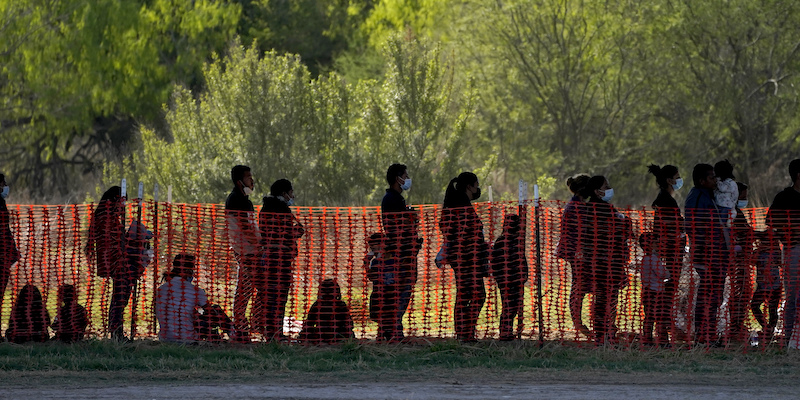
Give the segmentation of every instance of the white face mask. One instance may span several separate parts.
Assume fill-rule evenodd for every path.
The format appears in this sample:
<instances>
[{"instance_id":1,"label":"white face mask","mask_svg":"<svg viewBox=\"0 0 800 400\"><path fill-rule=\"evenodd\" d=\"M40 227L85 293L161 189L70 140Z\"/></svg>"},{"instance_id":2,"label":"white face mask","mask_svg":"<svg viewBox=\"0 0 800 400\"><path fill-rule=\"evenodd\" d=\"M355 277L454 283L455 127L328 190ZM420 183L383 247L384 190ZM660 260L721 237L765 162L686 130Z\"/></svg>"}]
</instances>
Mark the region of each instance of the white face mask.
<instances>
[{"instance_id":1,"label":"white face mask","mask_svg":"<svg viewBox=\"0 0 800 400\"><path fill-rule=\"evenodd\" d=\"M0 196L4 199L8 197L10 189L10 187L6 185L7 186L4 186L2 191L0 194Z\"/></svg>"},{"instance_id":2,"label":"white face mask","mask_svg":"<svg viewBox=\"0 0 800 400\"><path fill-rule=\"evenodd\" d=\"M748 200L738 200L737 204L737 208L745 208L748 204Z\"/></svg>"},{"instance_id":3,"label":"white face mask","mask_svg":"<svg viewBox=\"0 0 800 400\"><path fill-rule=\"evenodd\" d=\"M253 193L253 189L249 188L251 187L243 186L243 193L247 196L251 195Z\"/></svg>"},{"instance_id":4,"label":"white face mask","mask_svg":"<svg viewBox=\"0 0 800 400\"><path fill-rule=\"evenodd\" d=\"M283 196L277 196L277 198L287 204L287 206L292 206L294 203L294 198L289 198L287 201L287 197Z\"/></svg>"},{"instance_id":5,"label":"white face mask","mask_svg":"<svg viewBox=\"0 0 800 400\"><path fill-rule=\"evenodd\" d=\"M603 201L608 202L613 198L614 192L613 188L608 188L610 189L605 190L604 194L601 198Z\"/></svg>"},{"instance_id":6,"label":"white face mask","mask_svg":"<svg viewBox=\"0 0 800 400\"><path fill-rule=\"evenodd\" d=\"M676 183L672 185L673 189L676 190L676 191L681 189L683 185L684 182L682 178L678 178L676 181Z\"/></svg>"},{"instance_id":7,"label":"white face mask","mask_svg":"<svg viewBox=\"0 0 800 400\"><path fill-rule=\"evenodd\" d=\"M401 189L406 191L410 189L412 185L412 179L410 178L406 179L405 179L403 184L401 185Z\"/></svg>"}]
</instances>

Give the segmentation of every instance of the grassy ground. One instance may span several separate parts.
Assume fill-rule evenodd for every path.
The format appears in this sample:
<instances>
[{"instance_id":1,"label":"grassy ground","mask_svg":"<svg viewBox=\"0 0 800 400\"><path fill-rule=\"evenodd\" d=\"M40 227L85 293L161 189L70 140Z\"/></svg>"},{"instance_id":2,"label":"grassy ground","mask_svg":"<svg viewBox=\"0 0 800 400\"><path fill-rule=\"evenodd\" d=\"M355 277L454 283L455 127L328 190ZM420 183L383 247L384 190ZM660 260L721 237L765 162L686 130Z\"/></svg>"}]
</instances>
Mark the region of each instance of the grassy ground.
<instances>
[{"instance_id":1,"label":"grassy ground","mask_svg":"<svg viewBox=\"0 0 800 400\"><path fill-rule=\"evenodd\" d=\"M73 345L53 343L24 345L0 344L0 386L39 385L110 385L139 382L203 381L208 382L250 381L269 382L334 382L463 380L470 381L515 381L547 378L555 381L605 382L636 383L641 381L718 382L722 379L733 383L770 382L780 385L794 385L800 366L800 354L776 349L744 352L740 349L624 350L609 348L578 348L565 345L547 345L540 349L535 343L508 343L486 342L463 344L453 341L400 345L348 343L340 346L312 347L271 344L243 346L180 346L147 341L119 344L108 341L90 341Z\"/></svg>"}]
</instances>

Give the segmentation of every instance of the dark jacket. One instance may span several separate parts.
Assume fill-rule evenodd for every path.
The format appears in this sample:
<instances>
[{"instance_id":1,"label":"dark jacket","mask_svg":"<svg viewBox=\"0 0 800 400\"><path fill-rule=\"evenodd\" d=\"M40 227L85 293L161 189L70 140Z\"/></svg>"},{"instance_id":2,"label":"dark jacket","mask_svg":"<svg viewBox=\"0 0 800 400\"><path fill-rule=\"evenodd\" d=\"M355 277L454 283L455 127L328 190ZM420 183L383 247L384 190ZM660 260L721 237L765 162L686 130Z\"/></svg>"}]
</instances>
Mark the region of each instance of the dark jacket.
<instances>
[{"instance_id":1,"label":"dark jacket","mask_svg":"<svg viewBox=\"0 0 800 400\"><path fill-rule=\"evenodd\" d=\"M776 195L769 209L767 217L767 224L773 228L778 234L782 242L786 245L792 247L800 245L800 192L798 192L792 187L788 187Z\"/></svg>"},{"instance_id":2,"label":"dark jacket","mask_svg":"<svg viewBox=\"0 0 800 400\"><path fill-rule=\"evenodd\" d=\"M691 242L692 258L695 265L707 265L711 260L710 256L714 254L719 255L728 249L723 228L722 221L727 217L717 208L712 190L695 187L690 192L685 203L685 229Z\"/></svg>"},{"instance_id":3,"label":"dark jacket","mask_svg":"<svg viewBox=\"0 0 800 400\"><path fill-rule=\"evenodd\" d=\"M580 206L584 221L581 239L581 246L585 261L594 274L596 279L610 279L612 283L622 282L627 276L625 268L629 260L630 255L628 242L633 236L631 219L622 215L613 205L593 196L586 204Z\"/></svg>"},{"instance_id":4,"label":"dark jacket","mask_svg":"<svg viewBox=\"0 0 800 400\"><path fill-rule=\"evenodd\" d=\"M581 218L579 211L579 207L584 204L580 197L576 195L565 205L560 222L560 236L556 251L556 256L573 264L577 258L577 254L580 250L579 245L580 230L582 229Z\"/></svg>"},{"instance_id":5,"label":"dark jacket","mask_svg":"<svg viewBox=\"0 0 800 400\"><path fill-rule=\"evenodd\" d=\"M0 270L7 272L14 263L19 260L20 254L17 247L10 228L10 215L6 204L5 199L0 198Z\"/></svg>"},{"instance_id":6,"label":"dark jacket","mask_svg":"<svg viewBox=\"0 0 800 400\"><path fill-rule=\"evenodd\" d=\"M685 245L685 241L682 236L685 231L684 224L684 220L677 202L667 191L661 190L652 205L655 211L654 218L653 232L657 235L659 242L659 254L668 254L683 253L683 249Z\"/></svg>"},{"instance_id":7,"label":"dark jacket","mask_svg":"<svg viewBox=\"0 0 800 400\"><path fill-rule=\"evenodd\" d=\"M93 213L89 234L88 249L96 254L96 275L102 277L115 277L126 269L125 244L125 230L121 220L122 216L113 201L105 201L100 203Z\"/></svg>"},{"instance_id":8,"label":"dark jacket","mask_svg":"<svg viewBox=\"0 0 800 400\"><path fill-rule=\"evenodd\" d=\"M480 276L488 276L488 267L489 247L485 240L483 229L483 224L475 209L464 193L463 198L459 197L451 204L452 208L443 208L440 223L440 228L444 235L447 248L448 258L452 267L457 270L462 269L466 273L475 272L464 268L475 268Z\"/></svg>"},{"instance_id":9,"label":"dark jacket","mask_svg":"<svg viewBox=\"0 0 800 400\"><path fill-rule=\"evenodd\" d=\"M302 226L292 213L290 207L283 201L273 196L268 196L263 199L264 203L259 215L259 224L261 232L262 242L266 252L278 256L284 261L291 262L297 255L298 251L297 240L303 236L305 231Z\"/></svg>"},{"instance_id":10,"label":"dark jacket","mask_svg":"<svg viewBox=\"0 0 800 400\"><path fill-rule=\"evenodd\" d=\"M494 243L492 248L491 267L491 272L499 286L513 283L524 284L527 278L528 267L524 252L524 245L520 237L521 233L514 234L504 231L498 239Z\"/></svg>"}]
</instances>

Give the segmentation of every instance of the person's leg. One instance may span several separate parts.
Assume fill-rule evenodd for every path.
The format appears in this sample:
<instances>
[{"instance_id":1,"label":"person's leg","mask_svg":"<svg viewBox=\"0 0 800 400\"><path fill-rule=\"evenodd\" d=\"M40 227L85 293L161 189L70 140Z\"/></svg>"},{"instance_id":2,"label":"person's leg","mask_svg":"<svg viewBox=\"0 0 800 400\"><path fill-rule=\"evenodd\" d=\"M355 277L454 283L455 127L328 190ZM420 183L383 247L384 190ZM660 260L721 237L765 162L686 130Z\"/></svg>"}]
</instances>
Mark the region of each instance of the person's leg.
<instances>
[{"instance_id":1,"label":"person's leg","mask_svg":"<svg viewBox=\"0 0 800 400\"><path fill-rule=\"evenodd\" d=\"M402 320L409 306L413 291L413 286L409 284L403 284L398 289L398 308L395 314L395 335L399 338L404 338L404 330Z\"/></svg>"},{"instance_id":2,"label":"person's leg","mask_svg":"<svg viewBox=\"0 0 800 400\"><path fill-rule=\"evenodd\" d=\"M237 286L234 298L234 303L233 308L235 336L234 340L248 340L250 329L248 320L246 314L248 304L253 293L252 270L253 266L251 258L243 256L239 260L239 267L237 281Z\"/></svg>"},{"instance_id":3,"label":"person's leg","mask_svg":"<svg viewBox=\"0 0 800 400\"><path fill-rule=\"evenodd\" d=\"M762 328L762 330L765 330L767 325L764 315L761 309L761 305L765 302L766 298L768 292L757 288L752 297L750 304L752 313L755 319L759 324Z\"/></svg>"},{"instance_id":4,"label":"person's leg","mask_svg":"<svg viewBox=\"0 0 800 400\"><path fill-rule=\"evenodd\" d=\"M511 313L513 308L515 307L512 303L512 294L511 292L512 288L509 282L498 280L497 285L500 293L501 303L501 307L502 307L499 320L499 340L509 340L513 339L513 319L514 317Z\"/></svg>"},{"instance_id":5,"label":"person's leg","mask_svg":"<svg viewBox=\"0 0 800 400\"><path fill-rule=\"evenodd\" d=\"M467 323L470 303L470 299L473 297L472 288L469 284L468 277L459 272L460 268L454 268L456 284L457 289L454 307L454 325L456 337L461 340L468 339L468 328Z\"/></svg>"},{"instance_id":6,"label":"person's leg","mask_svg":"<svg viewBox=\"0 0 800 400\"><path fill-rule=\"evenodd\" d=\"M658 299L655 296L656 292L646 287L642 287L642 300L644 312L644 321L642 331L642 343L647 344L653 344L653 329L656 318L656 309L657 305L656 303Z\"/></svg>"},{"instance_id":7,"label":"person's leg","mask_svg":"<svg viewBox=\"0 0 800 400\"><path fill-rule=\"evenodd\" d=\"M800 291L800 245L796 245L788 251L788 257L786 257L785 274L784 272L786 299L784 309L784 329L786 344L790 340L792 335L796 318L797 302Z\"/></svg>"},{"instance_id":8,"label":"person's leg","mask_svg":"<svg viewBox=\"0 0 800 400\"><path fill-rule=\"evenodd\" d=\"M746 305L748 303L747 292L745 286L749 281L747 275L747 265L742 265L738 259L737 264L733 268L730 275L730 293L729 297L730 311L730 339L737 341L741 341L746 339L746 329L745 325Z\"/></svg>"},{"instance_id":9,"label":"person's leg","mask_svg":"<svg viewBox=\"0 0 800 400\"><path fill-rule=\"evenodd\" d=\"M109 324L108 329L113 339L119 339L123 338L123 331L124 311L128 304L133 289L130 277L122 275L113 278L112 297L109 310Z\"/></svg>"},{"instance_id":10,"label":"person's leg","mask_svg":"<svg viewBox=\"0 0 800 400\"><path fill-rule=\"evenodd\" d=\"M594 344L601 345L606 342L609 324L608 322L610 286L606 280L598 279L594 285L594 297L591 309L593 329Z\"/></svg>"},{"instance_id":11,"label":"person's leg","mask_svg":"<svg viewBox=\"0 0 800 400\"><path fill-rule=\"evenodd\" d=\"M486 294L483 279L476 273L472 276L470 284L472 287L472 295L469 302L467 327L467 337L471 340L476 338L477 322L481 311L485 302Z\"/></svg>"},{"instance_id":12,"label":"person's leg","mask_svg":"<svg viewBox=\"0 0 800 400\"><path fill-rule=\"evenodd\" d=\"M578 260L573 260L570 264L572 268L572 277L571 290L569 300L569 306L573 325L577 332L588 335L589 331L583 323L582 316L583 302L584 298L587 293L587 287L586 277Z\"/></svg>"}]
</instances>

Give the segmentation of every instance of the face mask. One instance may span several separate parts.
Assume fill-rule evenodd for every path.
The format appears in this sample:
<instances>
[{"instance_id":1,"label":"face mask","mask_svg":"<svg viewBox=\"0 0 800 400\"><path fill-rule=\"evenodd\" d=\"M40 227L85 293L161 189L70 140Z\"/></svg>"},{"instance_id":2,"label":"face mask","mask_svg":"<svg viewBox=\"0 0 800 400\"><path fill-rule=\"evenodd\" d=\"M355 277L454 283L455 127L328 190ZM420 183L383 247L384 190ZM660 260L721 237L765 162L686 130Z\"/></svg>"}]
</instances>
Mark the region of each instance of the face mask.
<instances>
[{"instance_id":1,"label":"face mask","mask_svg":"<svg viewBox=\"0 0 800 400\"><path fill-rule=\"evenodd\" d=\"M603 201L608 202L613 198L614 192L613 188L610 188L606 190L603 196L601 198Z\"/></svg>"},{"instance_id":2,"label":"face mask","mask_svg":"<svg viewBox=\"0 0 800 400\"><path fill-rule=\"evenodd\" d=\"M480 198L481 194L481 190L479 187L476 192L473 195L473 200L476 200Z\"/></svg>"},{"instance_id":3,"label":"face mask","mask_svg":"<svg viewBox=\"0 0 800 400\"><path fill-rule=\"evenodd\" d=\"M673 189L676 190L676 191L681 189L683 185L683 180L682 178L678 178L676 181L676 183L672 185Z\"/></svg>"},{"instance_id":4,"label":"face mask","mask_svg":"<svg viewBox=\"0 0 800 400\"><path fill-rule=\"evenodd\" d=\"M253 193L253 189L249 188L251 187L243 186L243 193L247 196L251 195Z\"/></svg>"},{"instance_id":5,"label":"face mask","mask_svg":"<svg viewBox=\"0 0 800 400\"><path fill-rule=\"evenodd\" d=\"M292 198L288 200L287 205L290 206L294 205L294 198Z\"/></svg>"},{"instance_id":6,"label":"face mask","mask_svg":"<svg viewBox=\"0 0 800 400\"><path fill-rule=\"evenodd\" d=\"M10 188L9 186L5 186L0 194L0 196L4 199L8 197Z\"/></svg>"},{"instance_id":7,"label":"face mask","mask_svg":"<svg viewBox=\"0 0 800 400\"><path fill-rule=\"evenodd\" d=\"M745 208L748 204L748 200L738 200L737 204L737 208Z\"/></svg>"},{"instance_id":8,"label":"face mask","mask_svg":"<svg viewBox=\"0 0 800 400\"><path fill-rule=\"evenodd\" d=\"M406 191L410 189L412 185L412 181L411 178L407 178L409 179L405 179L403 184L401 185L401 189Z\"/></svg>"}]
</instances>

